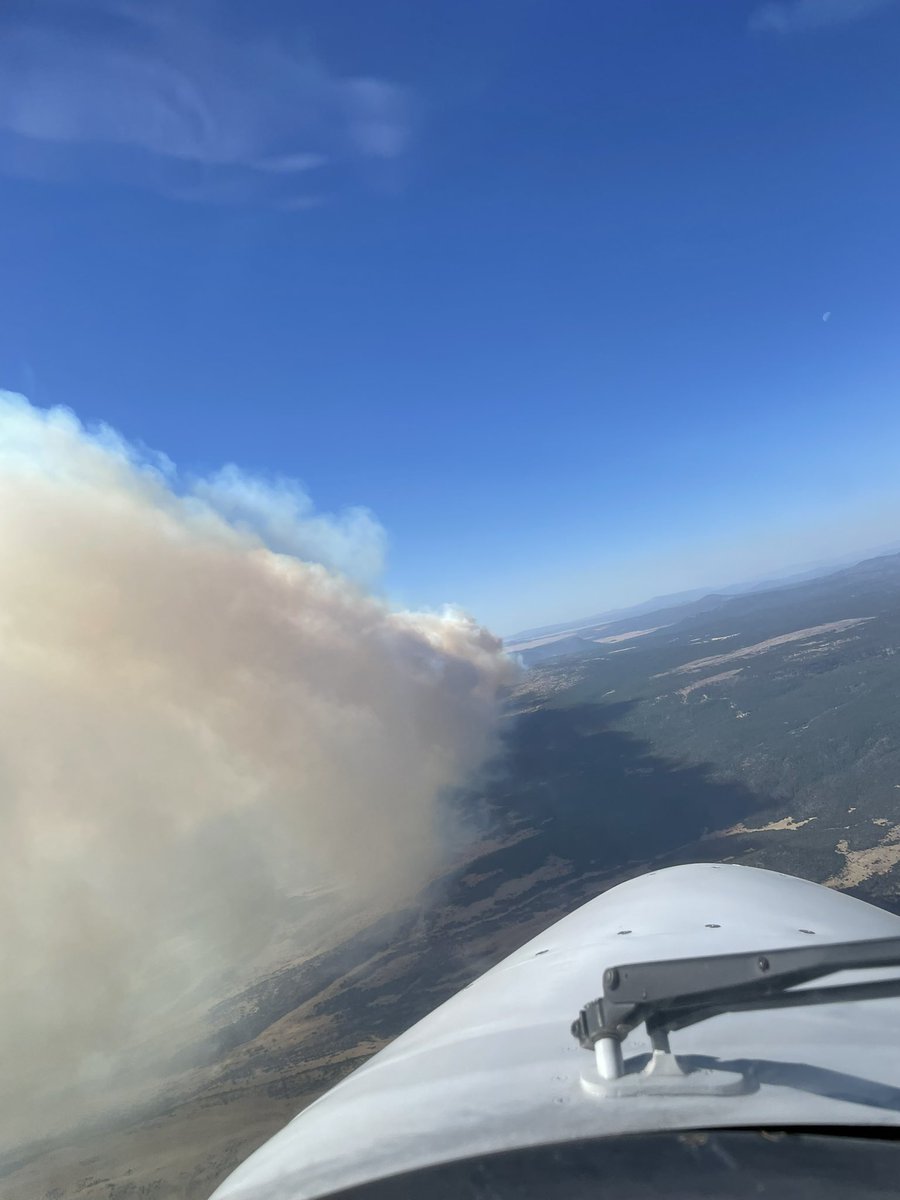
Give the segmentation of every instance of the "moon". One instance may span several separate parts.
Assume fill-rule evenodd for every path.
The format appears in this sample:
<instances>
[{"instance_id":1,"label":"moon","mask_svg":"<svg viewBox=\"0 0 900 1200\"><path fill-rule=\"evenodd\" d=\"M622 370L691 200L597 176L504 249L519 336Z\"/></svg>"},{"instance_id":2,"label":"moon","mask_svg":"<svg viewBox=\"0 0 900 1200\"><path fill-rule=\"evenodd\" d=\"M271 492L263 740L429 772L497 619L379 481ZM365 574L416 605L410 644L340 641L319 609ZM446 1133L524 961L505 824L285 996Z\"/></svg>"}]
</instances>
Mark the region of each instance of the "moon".
<instances>
[{"instance_id":1,"label":"moon","mask_svg":"<svg viewBox=\"0 0 900 1200\"><path fill-rule=\"evenodd\" d=\"M822 318L823 322L828 322L831 316L831 312L830 310L823 313Z\"/></svg>"}]
</instances>

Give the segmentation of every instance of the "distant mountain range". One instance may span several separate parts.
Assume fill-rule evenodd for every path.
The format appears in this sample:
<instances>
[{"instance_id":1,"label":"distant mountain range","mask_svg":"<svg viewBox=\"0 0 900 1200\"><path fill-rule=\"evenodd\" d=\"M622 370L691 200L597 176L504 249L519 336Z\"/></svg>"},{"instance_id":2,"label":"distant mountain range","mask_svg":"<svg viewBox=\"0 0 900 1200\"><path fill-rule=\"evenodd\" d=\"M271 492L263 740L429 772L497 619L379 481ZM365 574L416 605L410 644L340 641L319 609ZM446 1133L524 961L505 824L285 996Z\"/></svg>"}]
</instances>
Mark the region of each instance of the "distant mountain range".
<instances>
[{"instance_id":1,"label":"distant mountain range","mask_svg":"<svg viewBox=\"0 0 900 1200\"><path fill-rule=\"evenodd\" d=\"M900 552L900 543L892 543L823 562L798 565L784 573L726 585L693 589L654 597L635 605L611 610L557 624L523 630L504 638L504 645L511 651L520 653L527 665L553 657L578 652L602 630L606 633L615 632L622 622L645 616L655 618L652 623L660 624L680 614L680 620L694 612L699 613L709 611L730 598L755 592L776 590L811 581L866 562L875 562ZM552 653L548 650L551 644L556 647Z\"/></svg>"}]
</instances>

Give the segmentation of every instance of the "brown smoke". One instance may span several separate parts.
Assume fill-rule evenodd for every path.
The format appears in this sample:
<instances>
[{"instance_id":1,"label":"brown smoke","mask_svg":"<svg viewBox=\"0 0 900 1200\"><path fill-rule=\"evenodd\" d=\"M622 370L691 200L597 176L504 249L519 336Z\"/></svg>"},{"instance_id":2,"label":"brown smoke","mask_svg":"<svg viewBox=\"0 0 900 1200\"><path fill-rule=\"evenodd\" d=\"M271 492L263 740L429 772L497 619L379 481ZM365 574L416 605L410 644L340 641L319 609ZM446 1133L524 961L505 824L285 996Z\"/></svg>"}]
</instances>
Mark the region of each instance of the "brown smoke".
<instances>
[{"instance_id":1,"label":"brown smoke","mask_svg":"<svg viewBox=\"0 0 900 1200\"><path fill-rule=\"evenodd\" d=\"M35 410L20 398L0 394L0 930L5 968L0 986L0 1123L5 1141L39 1134L72 1117L72 1096L89 1097L114 1079L120 1059L134 1056L164 1024L182 1035L202 979L263 943L285 897L326 885L352 892L362 902L388 905L423 882L441 854L436 824L440 795L470 778L494 747L497 690L511 672L498 640L464 616L396 612L349 580L357 550L365 575L380 552L380 528L363 512L332 519L313 515L302 492L282 482L273 488L227 471L212 481L184 485L166 461L143 458L108 430L86 432L69 412ZM319 563L269 549L282 549L313 544Z\"/></svg>"}]
</instances>

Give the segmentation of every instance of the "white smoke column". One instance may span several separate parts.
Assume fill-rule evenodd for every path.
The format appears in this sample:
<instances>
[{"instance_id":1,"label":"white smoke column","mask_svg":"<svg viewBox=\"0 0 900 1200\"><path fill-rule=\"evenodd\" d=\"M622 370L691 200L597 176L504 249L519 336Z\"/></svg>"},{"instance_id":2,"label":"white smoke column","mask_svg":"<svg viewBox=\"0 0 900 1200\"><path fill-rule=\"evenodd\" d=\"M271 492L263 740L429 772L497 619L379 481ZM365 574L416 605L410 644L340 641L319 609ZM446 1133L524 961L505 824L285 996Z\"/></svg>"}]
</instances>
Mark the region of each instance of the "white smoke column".
<instances>
[{"instance_id":1,"label":"white smoke column","mask_svg":"<svg viewBox=\"0 0 900 1200\"><path fill-rule=\"evenodd\" d=\"M272 489L230 471L186 488L166 460L148 460L108 430L87 432L67 410L39 411L18 397L0 392L0 928L4 968L0 989L0 1142L40 1134L72 1116L68 1104L105 1084L164 1017L178 1029L181 1001L211 967L225 966L264 941L282 896L325 881L353 889L360 901L386 906L422 883L438 862L437 802L444 791L468 780L494 748L498 689L512 670L497 639L464 616L393 612L335 569L269 549L262 537L352 569L356 556L369 576L382 551L382 531L365 512L327 519L312 513L303 493L282 481Z\"/></svg>"}]
</instances>

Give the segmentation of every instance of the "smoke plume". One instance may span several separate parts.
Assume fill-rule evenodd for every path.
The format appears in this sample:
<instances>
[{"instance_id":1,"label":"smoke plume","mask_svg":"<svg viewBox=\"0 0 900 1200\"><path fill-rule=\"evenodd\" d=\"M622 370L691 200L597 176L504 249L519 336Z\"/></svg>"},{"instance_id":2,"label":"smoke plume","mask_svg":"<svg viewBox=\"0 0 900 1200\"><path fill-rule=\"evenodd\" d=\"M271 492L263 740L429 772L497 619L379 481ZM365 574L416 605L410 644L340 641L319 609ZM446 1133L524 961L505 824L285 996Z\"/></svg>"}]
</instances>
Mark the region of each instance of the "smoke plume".
<instances>
[{"instance_id":1,"label":"smoke plume","mask_svg":"<svg viewBox=\"0 0 900 1200\"><path fill-rule=\"evenodd\" d=\"M439 799L478 770L494 746L498 691L511 669L498 640L463 615L394 612L350 577L371 578L383 550L383 531L364 510L322 518L295 484L265 484L229 468L208 480L185 481L167 460L137 451L108 429L86 430L68 410L38 411L21 398L0 392L0 930L5 968L0 986L0 1125L6 1142L52 1130L73 1116L71 1105L106 1090L124 1060L137 1060L164 1026L182 1038L204 978L263 945L285 898L325 885L352 893L359 904L387 906L425 881L440 857Z\"/></svg>"}]
</instances>

